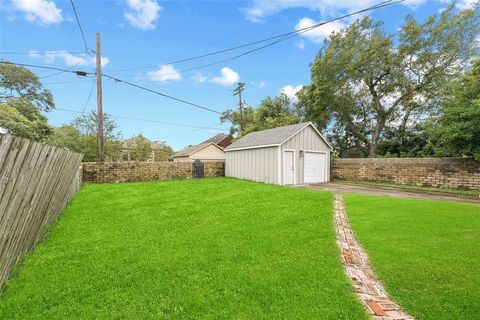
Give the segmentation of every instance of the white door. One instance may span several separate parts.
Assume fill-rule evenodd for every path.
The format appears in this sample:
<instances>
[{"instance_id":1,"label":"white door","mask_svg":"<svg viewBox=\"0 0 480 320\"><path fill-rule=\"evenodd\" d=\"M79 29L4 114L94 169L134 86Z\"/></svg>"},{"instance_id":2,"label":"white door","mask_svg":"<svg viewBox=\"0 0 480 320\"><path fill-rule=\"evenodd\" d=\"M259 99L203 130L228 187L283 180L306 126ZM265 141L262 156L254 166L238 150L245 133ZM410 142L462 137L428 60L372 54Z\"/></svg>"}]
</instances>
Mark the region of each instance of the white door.
<instances>
[{"instance_id":1,"label":"white door","mask_svg":"<svg viewBox=\"0 0 480 320\"><path fill-rule=\"evenodd\" d=\"M292 151L287 151L285 150L283 154L284 174L284 184L287 185L294 184L295 169L294 166L294 152Z\"/></svg>"},{"instance_id":2,"label":"white door","mask_svg":"<svg viewBox=\"0 0 480 320\"><path fill-rule=\"evenodd\" d=\"M304 161L304 183L326 182L326 153L309 152L305 152Z\"/></svg>"}]
</instances>

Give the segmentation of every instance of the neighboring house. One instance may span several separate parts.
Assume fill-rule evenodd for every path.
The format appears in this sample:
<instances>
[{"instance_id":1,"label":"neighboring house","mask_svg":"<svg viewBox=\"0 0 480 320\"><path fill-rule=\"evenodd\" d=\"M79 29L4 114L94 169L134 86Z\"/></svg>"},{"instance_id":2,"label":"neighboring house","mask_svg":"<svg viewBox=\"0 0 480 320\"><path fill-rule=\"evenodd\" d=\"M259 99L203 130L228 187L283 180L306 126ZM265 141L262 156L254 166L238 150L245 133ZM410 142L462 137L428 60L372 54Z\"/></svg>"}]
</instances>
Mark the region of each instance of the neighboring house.
<instances>
[{"instance_id":1,"label":"neighboring house","mask_svg":"<svg viewBox=\"0 0 480 320\"><path fill-rule=\"evenodd\" d=\"M233 143L225 149L226 163L226 176L267 183L283 185L291 185L307 183L328 182L330 175L330 154L332 150L331 146L318 130L311 122L308 122L250 133Z\"/></svg>"},{"instance_id":2,"label":"neighboring house","mask_svg":"<svg viewBox=\"0 0 480 320\"><path fill-rule=\"evenodd\" d=\"M208 161L225 161L225 155L223 150L226 146L230 145L232 138L224 134L218 134L196 145L190 146L178 152L173 155L173 162L191 162L195 160Z\"/></svg>"}]
</instances>

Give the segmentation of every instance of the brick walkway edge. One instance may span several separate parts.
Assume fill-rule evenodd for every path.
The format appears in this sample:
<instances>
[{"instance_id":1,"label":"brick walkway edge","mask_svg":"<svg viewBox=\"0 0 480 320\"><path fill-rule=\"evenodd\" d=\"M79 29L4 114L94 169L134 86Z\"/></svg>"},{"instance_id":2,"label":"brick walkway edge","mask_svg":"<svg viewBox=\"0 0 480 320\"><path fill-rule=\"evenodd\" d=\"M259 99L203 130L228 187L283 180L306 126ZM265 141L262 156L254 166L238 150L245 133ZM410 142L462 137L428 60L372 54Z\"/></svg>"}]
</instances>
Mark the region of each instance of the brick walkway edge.
<instances>
[{"instance_id":1,"label":"brick walkway edge","mask_svg":"<svg viewBox=\"0 0 480 320\"><path fill-rule=\"evenodd\" d=\"M375 320L414 320L414 318L403 311L400 306L391 300L388 296L379 280L376 278L368 261L368 256L356 239L351 228L346 215L344 203L342 194L336 194L334 204L334 217L336 229L336 240L341 252L341 260L345 272L352 281L355 293Z\"/></svg>"}]
</instances>

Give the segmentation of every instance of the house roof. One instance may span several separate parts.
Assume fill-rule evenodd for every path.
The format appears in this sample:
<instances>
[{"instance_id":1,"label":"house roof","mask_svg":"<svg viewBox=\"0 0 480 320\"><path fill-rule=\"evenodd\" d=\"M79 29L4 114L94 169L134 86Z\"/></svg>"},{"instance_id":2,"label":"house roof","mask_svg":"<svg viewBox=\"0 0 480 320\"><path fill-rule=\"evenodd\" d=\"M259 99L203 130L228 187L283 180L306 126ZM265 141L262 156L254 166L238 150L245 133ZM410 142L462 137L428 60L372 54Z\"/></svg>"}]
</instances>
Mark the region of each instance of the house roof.
<instances>
[{"instance_id":1,"label":"house roof","mask_svg":"<svg viewBox=\"0 0 480 320\"><path fill-rule=\"evenodd\" d=\"M220 133L202 142L201 143L201 144L208 143L212 142L217 144L218 143L222 141L224 139L228 137L229 136L223 133Z\"/></svg>"},{"instance_id":2,"label":"house roof","mask_svg":"<svg viewBox=\"0 0 480 320\"><path fill-rule=\"evenodd\" d=\"M296 124L259 131L250 133L228 146L224 151L229 151L241 149L263 147L272 146L276 146L281 145L297 133L306 127L311 126L319 135L330 148L332 148L328 142L321 134L315 126L310 122L306 122L302 123Z\"/></svg>"},{"instance_id":3,"label":"house roof","mask_svg":"<svg viewBox=\"0 0 480 320\"><path fill-rule=\"evenodd\" d=\"M196 145L192 145L174 154L173 157L181 157L188 156L197 151L211 144L213 144L217 147L223 150L224 149L220 146L218 144L228 137L226 134L220 133Z\"/></svg>"},{"instance_id":4,"label":"house roof","mask_svg":"<svg viewBox=\"0 0 480 320\"><path fill-rule=\"evenodd\" d=\"M190 155L210 145L213 145L223 151L224 150L213 142L209 142L207 143L201 143L196 145L190 146L174 154L173 157L185 157Z\"/></svg>"}]
</instances>

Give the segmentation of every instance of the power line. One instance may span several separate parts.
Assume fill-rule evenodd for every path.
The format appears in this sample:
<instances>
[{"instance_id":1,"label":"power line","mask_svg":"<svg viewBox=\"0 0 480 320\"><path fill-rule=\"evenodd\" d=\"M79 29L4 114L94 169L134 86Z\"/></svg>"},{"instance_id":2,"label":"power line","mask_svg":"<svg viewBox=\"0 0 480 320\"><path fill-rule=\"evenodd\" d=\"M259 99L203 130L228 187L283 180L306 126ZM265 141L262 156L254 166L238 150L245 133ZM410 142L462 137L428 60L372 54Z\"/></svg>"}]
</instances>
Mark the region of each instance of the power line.
<instances>
[{"instance_id":1,"label":"power line","mask_svg":"<svg viewBox=\"0 0 480 320\"><path fill-rule=\"evenodd\" d=\"M268 41L275 40L275 41L232 57L219 61L190 69L182 70L181 72L191 71L203 68L235 59L271 46L288 39L307 32L329 23L355 15L389 6L400 3L406 0L387 0L361 10L350 13L307 27L264 39L232 47L195 56L165 63L134 68L126 69L112 70L109 72L120 72L145 69L155 68L167 65L177 64L184 62L203 58L239 49Z\"/></svg>"},{"instance_id":2,"label":"power line","mask_svg":"<svg viewBox=\"0 0 480 320\"><path fill-rule=\"evenodd\" d=\"M59 53L64 54L70 54L74 55L83 54L86 52L78 52L60 51L62 52L54 51L47 51L40 54L44 55L58 55ZM20 52L4 51L0 51L0 54L9 55L24 55L39 54L38 52L31 52L33 51L27 52Z\"/></svg>"},{"instance_id":3,"label":"power line","mask_svg":"<svg viewBox=\"0 0 480 320\"><path fill-rule=\"evenodd\" d=\"M160 121L151 119L147 119L132 117L118 115L112 114L108 114L111 116L116 118L136 121L143 122L153 123L181 127L189 128L202 129L214 129L218 130L227 131L227 129L216 128L212 128L213 126L218 125L218 123L214 125L205 127L199 126L189 125L171 122ZM68 112L80 114L84 114L86 112L70 109L60 108L56 108L52 110L56 110Z\"/></svg>"},{"instance_id":4,"label":"power line","mask_svg":"<svg viewBox=\"0 0 480 320\"><path fill-rule=\"evenodd\" d=\"M93 78L92 84L87 100L83 109L82 110L82 115L85 111L85 110L87 107L90 101L93 91L94 85L95 87L96 80L97 79Z\"/></svg>"},{"instance_id":5,"label":"power line","mask_svg":"<svg viewBox=\"0 0 480 320\"><path fill-rule=\"evenodd\" d=\"M154 140L162 140L168 138L184 135L200 131L205 130L219 130L228 131L226 130L216 128L212 128L217 125L219 124L217 123L218 124L214 124L208 127L201 128L194 130L189 131L175 134L170 135L161 137Z\"/></svg>"},{"instance_id":6,"label":"power line","mask_svg":"<svg viewBox=\"0 0 480 320\"><path fill-rule=\"evenodd\" d=\"M47 82L42 82L43 85L48 85L65 84L78 83L85 82L89 82L92 80L88 79L82 79L84 80L79 80L65 81Z\"/></svg>"},{"instance_id":7,"label":"power line","mask_svg":"<svg viewBox=\"0 0 480 320\"><path fill-rule=\"evenodd\" d=\"M38 77L39 79L46 78L58 75L64 73L68 71L71 71L72 69L80 64L85 61L85 60L88 56L88 54L85 54L83 57L78 60L75 64L68 68L64 71L60 71L49 75L44 76L40 76Z\"/></svg>"},{"instance_id":8,"label":"power line","mask_svg":"<svg viewBox=\"0 0 480 320\"><path fill-rule=\"evenodd\" d=\"M83 40L85 48L85 52L88 54L89 54L94 51L88 47L86 39L84 34L83 29L80 22L76 8L73 0L70 0L71 5L74 12L77 23Z\"/></svg>"},{"instance_id":9,"label":"power line","mask_svg":"<svg viewBox=\"0 0 480 320\"><path fill-rule=\"evenodd\" d=\"M64 69L56 67L37 65L34 64L16 63L8 61L0 61L0 64L6 64L20 66L37 68L50 70L61 71L66 73L70 73L75 74L81 76L93 75L95 74L91 72L70 70L72 69L71 68L67 69Z\"/></svg>"},{"instance_id":10,"label":"power line","mask_svg":"<svg viewBox=\"0 0 480 320\"><path fill-rule=\"evenodd\" d=\"M222 115L221 114L223 113L216 110L206 107L200 105L183 99L179 98L166 94L160 92L143 86L138 85L134 83L114 77L106 74L102 74L102 76L115 81L118 82L124 83L137 88L156 94L182 103L195 107L214 113Z\"/></svg>"},{"instance_id":11,"label":"power line","mask_svg":"<svg viewBox=\"0 0 480 320\"><path fill-rule=\"evenodd\" d=\"M222 112L206 107L200 105L189 101L166 94L155 90L138 85L129 81L124 80L105 74L101 75L116 82L120 82L158 95L198 108L221 115ZM76 71L54 67L45 66L29 64L19 63L15 63L7 61L0 61L0 64L7 64L28 67L32 67L60 71L76 74L82 76L93 75L95 74L91 72L81 71Z\"/></svg>"}]
</instances>

